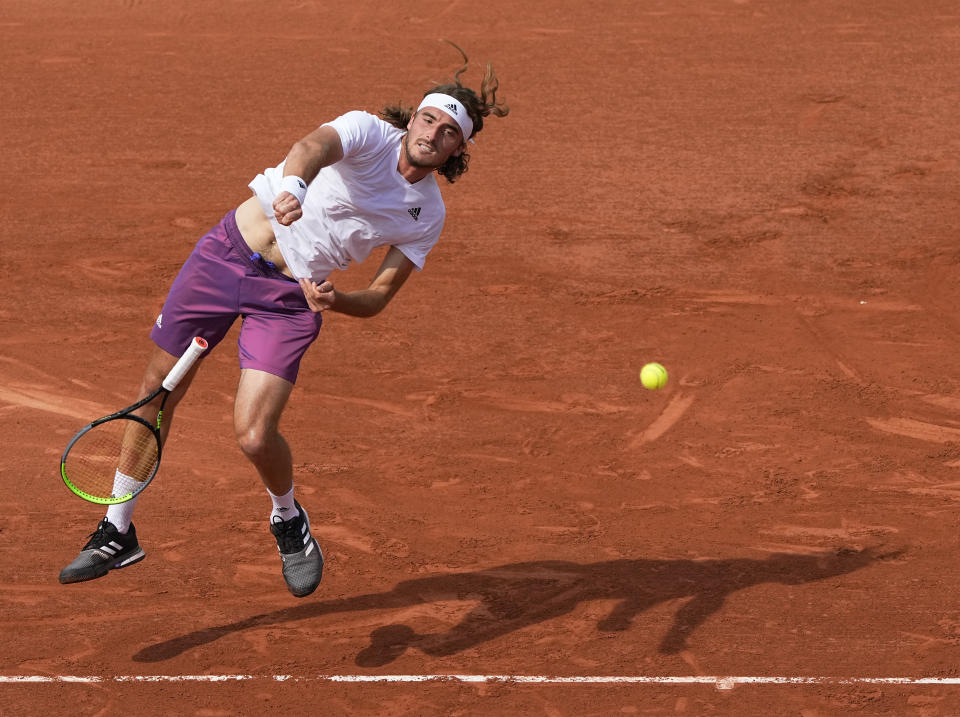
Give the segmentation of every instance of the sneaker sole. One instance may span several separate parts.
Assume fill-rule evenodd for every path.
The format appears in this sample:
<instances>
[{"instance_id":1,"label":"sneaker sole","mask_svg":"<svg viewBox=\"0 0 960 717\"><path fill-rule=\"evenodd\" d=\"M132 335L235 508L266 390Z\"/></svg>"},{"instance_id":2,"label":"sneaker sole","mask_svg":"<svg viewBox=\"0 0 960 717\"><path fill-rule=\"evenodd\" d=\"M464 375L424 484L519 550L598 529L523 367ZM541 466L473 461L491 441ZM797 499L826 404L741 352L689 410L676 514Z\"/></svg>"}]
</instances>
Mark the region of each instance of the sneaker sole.
<instances>
[{"instance_id":1,"label":"sneaker sole","mask_svg":"<svg viewBox=\"0 0 960 717\"><path fill-rule=\"evenodd\" d=\"M68 584L89 581L105 576L109 571L126 567L139 562L145 558L145 553L139 546L134 553L122 558L118 561L114 560L104 562L71 572L65 569L60 573L59 580L60 584Z\"/></svg>"}]
</instances>

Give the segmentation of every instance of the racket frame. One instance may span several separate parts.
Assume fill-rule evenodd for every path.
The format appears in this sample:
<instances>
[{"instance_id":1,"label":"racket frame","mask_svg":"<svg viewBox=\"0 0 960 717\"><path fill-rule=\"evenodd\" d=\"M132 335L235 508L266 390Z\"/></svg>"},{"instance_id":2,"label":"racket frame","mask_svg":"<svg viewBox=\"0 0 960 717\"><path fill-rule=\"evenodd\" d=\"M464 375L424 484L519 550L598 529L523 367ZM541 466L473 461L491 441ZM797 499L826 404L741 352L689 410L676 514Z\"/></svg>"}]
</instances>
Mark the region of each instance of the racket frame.
<instances>
[{"instance_id":1,"label":"racket frame","mask_svg":"<svg viewBox=\"0 0 960 717\"><path fill-rule=\"evenodd\" d=\"M61 458L60 471L63 481L72 492L87 501L105 505L117 504L125 502L131 499L142 491L158 472L162 451L162 443L160 439L160 427L162 418L163 406L169 393L166 389L160 388L155 391L144 399L122 410L94 421L83 428L73 437L67 446ZM114 420L132 420L141 424L151 432L157 445L157 454L152 471L146 479L138 489L122 496L107 498L93 495L83 490L73 483L67 475L66 466L67 457L74 444L91 430L105 423ZM131 412L156 399L161 393L165 393L155 426L145 419Z\"/></svg>"},{"instance_id":2,"label":"racket frame","mask_svg":"<svg viewBox=\"0 0 960 717\"><path fill-rule=\"evenodd\" d=\"M76 495L90 502L105 505L119 504L130 500L144 490L158 472L162 453L162 444L160 433L164 408L168 397L200 356L208 347L206 340L196 336L191 342L187 349L164 379L160 387L147 396L121 410L93 421L79 430L69 442L62 455L60 465L60 475L66 486ZM157 454L152 471L145 481L137 481L142 483L138 489L122 496L107 498L93 495L76 486L67 475L66 465L69 452L76 442L91 430L111 420L132 420L141 424L151 431L157 445ZM132 413L163 394L155 425L143 418Z\"/></svg>"}]
</instances>

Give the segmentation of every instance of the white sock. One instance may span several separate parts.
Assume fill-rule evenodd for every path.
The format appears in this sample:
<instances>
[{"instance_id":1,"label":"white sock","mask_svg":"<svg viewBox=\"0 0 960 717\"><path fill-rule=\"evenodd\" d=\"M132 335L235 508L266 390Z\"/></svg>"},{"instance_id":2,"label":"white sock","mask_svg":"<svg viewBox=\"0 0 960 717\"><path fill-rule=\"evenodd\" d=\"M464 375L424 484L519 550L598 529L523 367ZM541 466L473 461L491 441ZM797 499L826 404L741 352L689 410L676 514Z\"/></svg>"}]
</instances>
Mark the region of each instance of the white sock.
<instances>
[{"instance_id":1,"label":"white sock","mask_svg":"<svg viewBox=\"0 0 960 717\"><path fill-rule=\"evenodd\" d=\"M135 506L139 496L135 497L122 503L109 505L106 514L107 520L115 526L122 535L128 532ZM118 469L115 474L113 496L121 496L131 492L141 484L133 478L122 473Z\"/></svg>"},{"instance_id":2,"label":"white sock","mask_svg":"<svg viewBox=\"0 0 960 717\"><path fill-rule=\"evenodd\" d=\"M292 486L290 491L281 496L277 496L268 490L267 491L272 500L273 508L269 518L271 524L280 521L287 521L300 514L294 502L294 490Z\"/></svg>"}]
</instances>

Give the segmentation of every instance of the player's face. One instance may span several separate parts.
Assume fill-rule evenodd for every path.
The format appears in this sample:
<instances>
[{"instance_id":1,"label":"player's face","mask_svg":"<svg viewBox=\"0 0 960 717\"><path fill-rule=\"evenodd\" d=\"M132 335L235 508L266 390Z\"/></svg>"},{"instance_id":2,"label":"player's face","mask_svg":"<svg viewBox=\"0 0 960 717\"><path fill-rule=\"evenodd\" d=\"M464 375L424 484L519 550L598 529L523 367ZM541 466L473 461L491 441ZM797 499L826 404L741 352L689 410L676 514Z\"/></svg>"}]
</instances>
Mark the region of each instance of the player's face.
<instances>
[{"instance_id":1,"label":"player's face","mask_svg":"<svg viewBox=\"0 0 960 717\"><path fill-rule=\"evenodd\" d=\"M407 127L408 131L403 142L407 159L412 166L422 168L439 168L452 156L459 156L464 151L464 139L457 123L446 113L438 109L428 107L421 110L412 118Z\"/></svg>"}]
</instances>

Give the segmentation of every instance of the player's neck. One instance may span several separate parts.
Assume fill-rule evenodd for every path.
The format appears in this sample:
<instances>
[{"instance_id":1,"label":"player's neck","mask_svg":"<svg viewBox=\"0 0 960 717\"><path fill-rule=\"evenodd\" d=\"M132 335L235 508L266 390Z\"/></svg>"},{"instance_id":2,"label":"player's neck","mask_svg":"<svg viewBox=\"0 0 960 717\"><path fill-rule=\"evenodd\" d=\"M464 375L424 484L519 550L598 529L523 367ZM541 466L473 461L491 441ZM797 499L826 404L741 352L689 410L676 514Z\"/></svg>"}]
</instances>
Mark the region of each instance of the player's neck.
<instances>
[{"instance_id":1,"label":"player's neck","mask_svg":"<svg viewBox=\"0 0 960 717\"><path fill-rule=\"evenodd\" d=\"M406 156L405 152L401 151L397 168L398 173L410 184L415 184L429 175L436 169L432 167L422 167L411 164Z\"/></svg>"}]
</instances>

